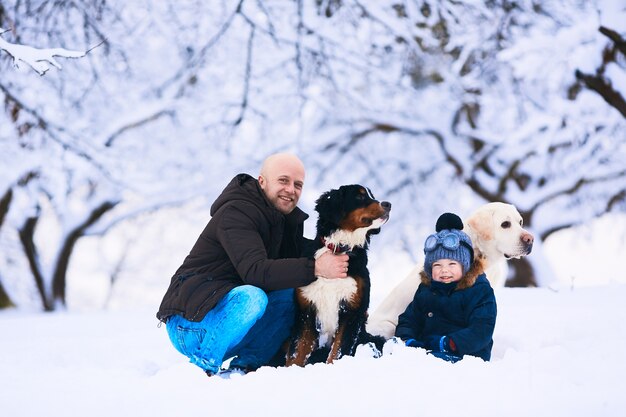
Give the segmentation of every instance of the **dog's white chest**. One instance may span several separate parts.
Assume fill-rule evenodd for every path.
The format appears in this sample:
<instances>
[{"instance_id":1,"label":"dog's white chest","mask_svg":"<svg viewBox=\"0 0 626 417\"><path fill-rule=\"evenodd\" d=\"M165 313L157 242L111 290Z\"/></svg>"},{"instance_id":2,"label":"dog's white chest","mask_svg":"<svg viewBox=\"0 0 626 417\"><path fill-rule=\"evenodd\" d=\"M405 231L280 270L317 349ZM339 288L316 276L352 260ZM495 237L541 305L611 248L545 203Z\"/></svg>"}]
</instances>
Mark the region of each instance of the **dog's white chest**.
<instances>
[{"instance_id":1,"label":"dog's white chest","mask_svg":"<svg viewBox=\"0 0 626 417\"><path fill-rule=\"evenodd\" d=\"M325 346L331 343L338 326L339 307L342 300L349 300L357 290L357 283L352 277L332 279L318 277L316 281L304 287L301 287L302 295L316 306L318 314L317 318L320 334L320 338L319 342L320 346Z\"/></svg>"}]
</instances>

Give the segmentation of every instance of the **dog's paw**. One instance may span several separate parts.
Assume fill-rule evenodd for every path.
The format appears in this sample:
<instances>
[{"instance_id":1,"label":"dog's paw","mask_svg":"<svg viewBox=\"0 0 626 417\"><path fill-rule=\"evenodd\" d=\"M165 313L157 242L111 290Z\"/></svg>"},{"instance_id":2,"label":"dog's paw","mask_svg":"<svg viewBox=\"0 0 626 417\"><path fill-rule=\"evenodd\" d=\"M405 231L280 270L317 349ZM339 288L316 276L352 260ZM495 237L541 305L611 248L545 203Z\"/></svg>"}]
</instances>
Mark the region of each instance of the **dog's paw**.
<instances>
[{"instance_id":1,"label":"dog's paw","mask_svg":"<svg viewBox=\"0 0 626 417\"><path fill-rule=\"evenodd\" d=\"M369 342L364 344L358 345L355 353L355 357L363 357L378 358L382 356L382 352L376 348L376 346L373 342Z\"/></svg>"},{"instance_id":2,"label":"dog's paw","mask_svg":"<svg viewBox=\"0 0 626 417\"><path fill-rule=\"evenodd\" d=\"M392 337L392 338L386 341L383 347L383 355L392 355L394 350L395 349L399 346L404 346L404 344L401 339L400 339L396 337Z\"/></svg>"}]
</instances>

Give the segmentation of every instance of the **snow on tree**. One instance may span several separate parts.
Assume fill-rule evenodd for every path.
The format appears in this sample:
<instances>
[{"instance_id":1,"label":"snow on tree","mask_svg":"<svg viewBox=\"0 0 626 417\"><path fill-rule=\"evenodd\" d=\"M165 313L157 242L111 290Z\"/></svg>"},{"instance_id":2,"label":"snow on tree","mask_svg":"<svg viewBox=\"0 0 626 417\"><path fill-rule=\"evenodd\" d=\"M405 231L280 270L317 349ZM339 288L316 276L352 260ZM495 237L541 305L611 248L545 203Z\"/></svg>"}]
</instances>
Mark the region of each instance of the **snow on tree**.
<instances>
[{"instance_id":1,"label":"snow on tree","mask_svg":"<svg viewBox=\"0 0 626 417\"><path fill-rule=\"evenodd\" d=\"M40 75L44 75L52 66L62 70L61 64L54 57L73 58L81 58L85 56L87 52L75 51L69 50L62 48L50 48L40 49L29 46L10 43L4 40L1 36L9 30L0 29L0 48L10 55L13 59L15 67L19 67L20 62L27 64Z\"/></svg>"},{"instance_id":2,"label":"snow on tree","mask_svg":"<svg viewBox=\"0 0 626 417\"><path fill-rule=\"evenodd\" d=\"M243 0L164 2L135 1L21 2L1 0L0 27L11 27L15 43L85 50L105 39L101 48L72 65L37 78L11 69L12 58L0 53L0 89L6 109L0 116L0 220L0 240L5 251L0 256L0 283L25 304L40 299L48 310L64 304L63 281L54 271L71 269L68 259L80 236L104 235L143 213L193 202L208 206L233 173L246 171L254 174L266 154L285 149L299 153L307 166L306 198L342 184L360 182L394 205L393 217L379 240L416 254L441 211L468 213L484 201L498 200L516 204L539 239L609 211L623 210L626 179L623 174L625 123L616 96L624 97L624 62L619 2L600 0L590 2L464 1L423 0L408 2L369 0L266 2ZM543 281L527 272L525 282Z\"/></svg>"}]
</instances>

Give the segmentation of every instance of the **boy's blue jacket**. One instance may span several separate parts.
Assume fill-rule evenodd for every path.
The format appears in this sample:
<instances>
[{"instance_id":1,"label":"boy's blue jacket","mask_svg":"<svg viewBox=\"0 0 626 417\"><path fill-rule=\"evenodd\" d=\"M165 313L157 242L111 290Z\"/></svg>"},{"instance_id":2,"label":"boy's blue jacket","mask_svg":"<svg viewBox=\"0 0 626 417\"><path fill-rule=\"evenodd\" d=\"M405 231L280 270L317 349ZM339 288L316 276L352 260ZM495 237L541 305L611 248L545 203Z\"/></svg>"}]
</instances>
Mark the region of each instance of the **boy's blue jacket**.
<instances>
[{"instance_id":1,"label":"boy's blue jacket","mask_svg":"<svg viewBox=\"0 0 626 417\"><path fill-rule=\"evenodd\" d=\"M403 340L414 339L425 343L428 336L448 336L453 340L459 355L471 355L479 357L486 361L490 360L493 342L492 338L496 320L497 311L496 302L493 290L481 268L480 275L474 274L474 265L460 281L450 284L444 284L437 282L432 282L423 271L420 276L422 281L417 290L413 300L408 306L404 313L400 315L395 335Z\"/></svg>"}]
</instances>

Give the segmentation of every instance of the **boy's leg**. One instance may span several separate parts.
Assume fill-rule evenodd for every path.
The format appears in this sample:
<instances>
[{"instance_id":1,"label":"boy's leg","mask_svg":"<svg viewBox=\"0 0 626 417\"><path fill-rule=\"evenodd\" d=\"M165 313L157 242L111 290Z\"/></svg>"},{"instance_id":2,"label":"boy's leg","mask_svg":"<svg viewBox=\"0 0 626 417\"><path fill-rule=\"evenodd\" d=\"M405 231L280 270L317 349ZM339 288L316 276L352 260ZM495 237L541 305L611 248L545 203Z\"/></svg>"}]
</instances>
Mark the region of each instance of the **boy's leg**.
<instances>
[{"instance_id":1,"label":"boy's leg","mask_svg":"<svg viewBox=\"0 0 626 417\"><path fill-rule=\"evenodd\" d=\"M195 364L209 374L214 374L218 372L224 359L227 350L240 342L265 311L268 300L264 291L254 286L244 285L233 289L199 322L191 322L178 315L171 317L167 323L167 328L170 339L177 350L189 358L191 363Z\"/></svg>"},{"instance_id":2,"label":"boy's leg","mask_svg":"<svg viewBox=\"0 0 626 417\"><path fill-rule=\"evenodd\" d=\"M268 363L277 352L282 344L290 334L295 318L294 289L271 291L267 294L268 303L264 314L253 326L240 343L228 350L226 357L236 356L229 366L253 370Z\"/></svg>"}]
</instances>

